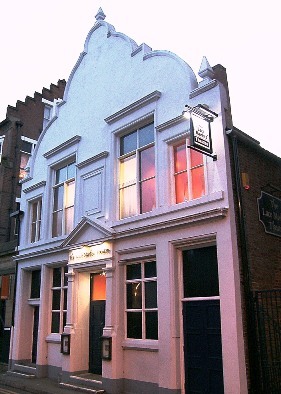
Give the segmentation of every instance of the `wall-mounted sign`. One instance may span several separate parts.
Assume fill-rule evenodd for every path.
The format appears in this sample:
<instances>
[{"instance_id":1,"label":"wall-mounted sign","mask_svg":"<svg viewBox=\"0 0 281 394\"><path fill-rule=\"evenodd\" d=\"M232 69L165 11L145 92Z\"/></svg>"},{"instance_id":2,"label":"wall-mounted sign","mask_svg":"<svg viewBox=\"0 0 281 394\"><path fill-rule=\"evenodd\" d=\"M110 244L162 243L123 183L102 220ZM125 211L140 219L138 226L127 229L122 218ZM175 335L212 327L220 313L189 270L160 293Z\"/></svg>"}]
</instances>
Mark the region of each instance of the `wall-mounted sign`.
<instances>
[{"instance_id":1,"label":"wall-mounted sign","mask_svg":"<svg viewBox=\"0 0 281 394\"><path fill-rule=\"evenodd\" d=\"M281 237L281 199L280 199L262 191L260 196L257 200L258 203L259 219L263 224L266 233Z\"/></svg>"},{"instance_id":2,"label":"wall-mounted sign","mask_svg":"<svg viewBox=\"0 0 281 394\"><path fill-rule=\"evenodd\" d=\"M213 153L211 134L211 132L210 121L204 119L200 117L193 114L191 116L190 123L191 121L190 126L191 146L192 146L204 152L211 154Z\"/></svg>"},{"instance_id":3,"label":"wall-mounted sign","mask_svg":"<svg viewBox=\"0 0 281 394\"><path fill-rule=\"evenodd\" d=\"M72 264L83 262L85 262L110 258L112 257L112 248L110 243L108 242L104 242L101 244L89 246L84 246L74 250L71 250L69 254L69 262Z\"/></svg>"},{"instance_id":4,"label":"wall-mounted sign","mask_svg":"<svg viewBox=\"0 0 281 394\"><path fill-rule=\"evenodd\" d=\"M109 337L102 336L102 358L105 360L111 360L112 348L112 339L113 338Z\"/></svg>"},{"instance_id":5,"label":"wall-mounted sign","mask_svg":"<svg viewBox=\"0 0 281 394\"><path fill-rule=\"evenodd\" d=\"M70 334L61 334L61 353L67 355L71 354L70 353Z\"/></svg>"}]
</instances>

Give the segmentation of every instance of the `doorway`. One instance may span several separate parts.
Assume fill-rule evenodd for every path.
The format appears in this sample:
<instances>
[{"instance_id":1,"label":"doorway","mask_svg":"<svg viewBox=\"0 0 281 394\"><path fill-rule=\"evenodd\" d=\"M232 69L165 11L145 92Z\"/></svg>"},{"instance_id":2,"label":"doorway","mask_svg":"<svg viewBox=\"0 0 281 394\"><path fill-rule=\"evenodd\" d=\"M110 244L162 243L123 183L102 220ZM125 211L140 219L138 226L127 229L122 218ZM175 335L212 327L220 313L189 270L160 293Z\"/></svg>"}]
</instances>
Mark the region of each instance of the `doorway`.
<instances>
[{"instance_id":1,"label":"doorway","mask_svg":"<svg viewBox=\"0 0 281 394\"><path fill-rule=\"evenodd\" d=\"M10 338L10 327L8 330L5 326L6 305L6 300L1 299L0 302L0 362L4 363L8 363L9 358Z\"/></svg>"},{"instance_id":2,"label":"doorway","mask_svg":"<svg viewBox=\"0 0 281 394\"><path fill-rule=\"evenodd\" d=\"M37 349L38 335L39 317L39 306L34 306L33 309L34 309L33 316L33 326L32 345L32 353L31 362L35 364L36 364L37 354Z\"/></svg>"},{"instance_id":3,"label":"doorway","mask_svg":"<svg viewBox=\"0 0 281 394\"><path fill-rule=\"evenodd\" d=\"M89 339L89 372L98 375L102 375L102 359L101 350L103 329L105 324L106 291L106 277L102 274L97 273L91 274L90 283L91 287L90 296L91 296L90 303L90 316Z\"/></svg>"},{"instance_id":4,"label":"doorway","mask_svg":"<svg viewBox=\"0 0 281 394\"><path fill-rule=\"evenodd\" d=\"M222 356L221 335L220 308L217 261L216 246L206 247L183 251L183 290L184 296L182 304L183 322L183 331L185 378L185 393L224 394Z\"/></svg>"}]
</instances>

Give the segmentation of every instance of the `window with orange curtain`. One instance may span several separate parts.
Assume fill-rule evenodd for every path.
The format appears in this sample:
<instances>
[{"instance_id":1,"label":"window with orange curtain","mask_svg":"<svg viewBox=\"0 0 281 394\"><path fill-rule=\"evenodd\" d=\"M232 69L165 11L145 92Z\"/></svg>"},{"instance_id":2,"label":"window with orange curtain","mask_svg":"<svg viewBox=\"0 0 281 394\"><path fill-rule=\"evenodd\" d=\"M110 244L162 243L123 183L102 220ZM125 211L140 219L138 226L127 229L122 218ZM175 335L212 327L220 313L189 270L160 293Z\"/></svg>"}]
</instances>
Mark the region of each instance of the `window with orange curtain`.
<instances>
[{"instance_id":1,"label":"window with orange curtain","mask_svg":"<svg viewBox=\"0 0 281 394\"><path fill-rule=\"evenodd\" d=\"M1 299L8 299L10 295L10 275L2 275L4 276L0 276L0 285Z\"/></svg>"},{"instance_id":2,"label":"window with orange curtain","mask_svg":"<svg viewBox=\"0 0 281 394\"><path fill-rule=\"evenodd\" d=\"M176 203L180 203L186 201L198 198L205 194L205 180L204 167L203 154L194 150L187 148L188 142L189 141L185 141L175 146L174 147L174 166L175 188L175 197Z\"/></svg>"},{"instance_id":3,"label":"window with orange curtain","mask_svg":"<svg viewBox=\"0 0 281 394\"><path fill-rule=\"evenodd\" d=\"M106 276L102 274L94 274L92 278L92 285L91 296L91 300L94 301L106 300Z\"/></svg>"}]
</instances>

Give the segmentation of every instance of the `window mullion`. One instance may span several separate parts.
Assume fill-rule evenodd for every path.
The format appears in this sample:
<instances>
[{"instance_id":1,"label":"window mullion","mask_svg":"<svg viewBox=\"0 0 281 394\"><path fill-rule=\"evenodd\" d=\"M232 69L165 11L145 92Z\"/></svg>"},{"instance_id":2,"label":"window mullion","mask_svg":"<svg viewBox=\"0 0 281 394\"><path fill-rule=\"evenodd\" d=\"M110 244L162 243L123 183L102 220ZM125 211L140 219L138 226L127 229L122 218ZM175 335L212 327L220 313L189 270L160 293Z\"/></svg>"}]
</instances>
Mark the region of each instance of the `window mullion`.
<instances>
[{"instance_id":1,"label":"window mullion","mask_svg":"<svg viewBox=\"0 0 281 394\"><path fill-rule=\"evenodd\" d=\"M192 173L191 165L191 161L190 148L187 147L189 141L187 139L186 144L186 161L187 167L186 171L187 175L187 181L188 199L190 200L193 198L192 193L192 180L191 171Z\"/></svg>"},{"instance_id":2,"label":"window mullion","mask_svg":"<svg viewBox=\"0 0 281 394\"><path fill-rule=\"evenodd\" d=\"M141 197L140 199L141 191L140 193L141 187L141 178L140 174L141 168L140 157L139 149L137 149L136 152L136 182L137 204L137 213L140 213L141 211Z\"/></svg>"},{"instance_id":3,"label":"window mullion","mask_svg":"<svg viewBox=\"0 0 281 394\"><path fill-rule=\"evenodd\" d=\"M63 289L64 285L64 269L65 268L61 267L61 283L60 290L61 294L60 301L60 332L64 331L63 330L63 315L64 297L64 293Z\"/></svg>"},{"instance_id":4,"label":"window mullion","mask_svg":"<svg viewBox=\"0 0 281 394\"><path fill-rule=\"evenodd\" d=\"M62 228L62 234L65 234L66 232L66 220L65 215L66 217L66 196L67 190L66 192L67 184L66 182L63 182L63 198L62 215L62 224L61 222Z\"/></svg>"},{"instance_id":5,"label":"window mullion","mask_svg":"<svg viewBox=\"0 0 281 394\"><path fill-rule=\"evenodd\" d=\"M39 200L36 204L36 212L35 227L35 241L39 239L38 234L38 226L39 210Z\"/></svg>"},{"instance_id":6,"label":"window mullion","mask_svg":"<svg viewBox=\"0 0 281 394\"><path fill-rule=\"evenodd\" d=\"M145 284L144 279L145 275L144 268L144 264L142 261L141 266L141 275L142 293L142 339L146 339L145 324Z\"/></svg>"}]
</instances>

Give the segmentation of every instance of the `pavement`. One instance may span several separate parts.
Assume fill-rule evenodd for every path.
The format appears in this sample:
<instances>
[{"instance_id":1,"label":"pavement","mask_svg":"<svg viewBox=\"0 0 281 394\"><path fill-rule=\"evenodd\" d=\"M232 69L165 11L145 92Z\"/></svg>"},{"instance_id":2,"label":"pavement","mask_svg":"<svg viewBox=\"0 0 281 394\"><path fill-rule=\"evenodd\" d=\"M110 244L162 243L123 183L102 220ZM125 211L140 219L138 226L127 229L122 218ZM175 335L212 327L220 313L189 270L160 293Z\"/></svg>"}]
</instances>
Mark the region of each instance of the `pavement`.
<instances>
[{"instance_id":1,"label":"pavement","mask_svg":"<svg viewBox=\"0 0 281 394\"><path fill-rule=\"evenodd\" d=\"M23 391L23 392L39 394L73 394L78 390L73 389L69 389L61 387L57 381L46 378L29 378L19 375L9 373L8 370L7 364L0 363L0 385L12 388Z\"/></svg>"}]
</instances>

